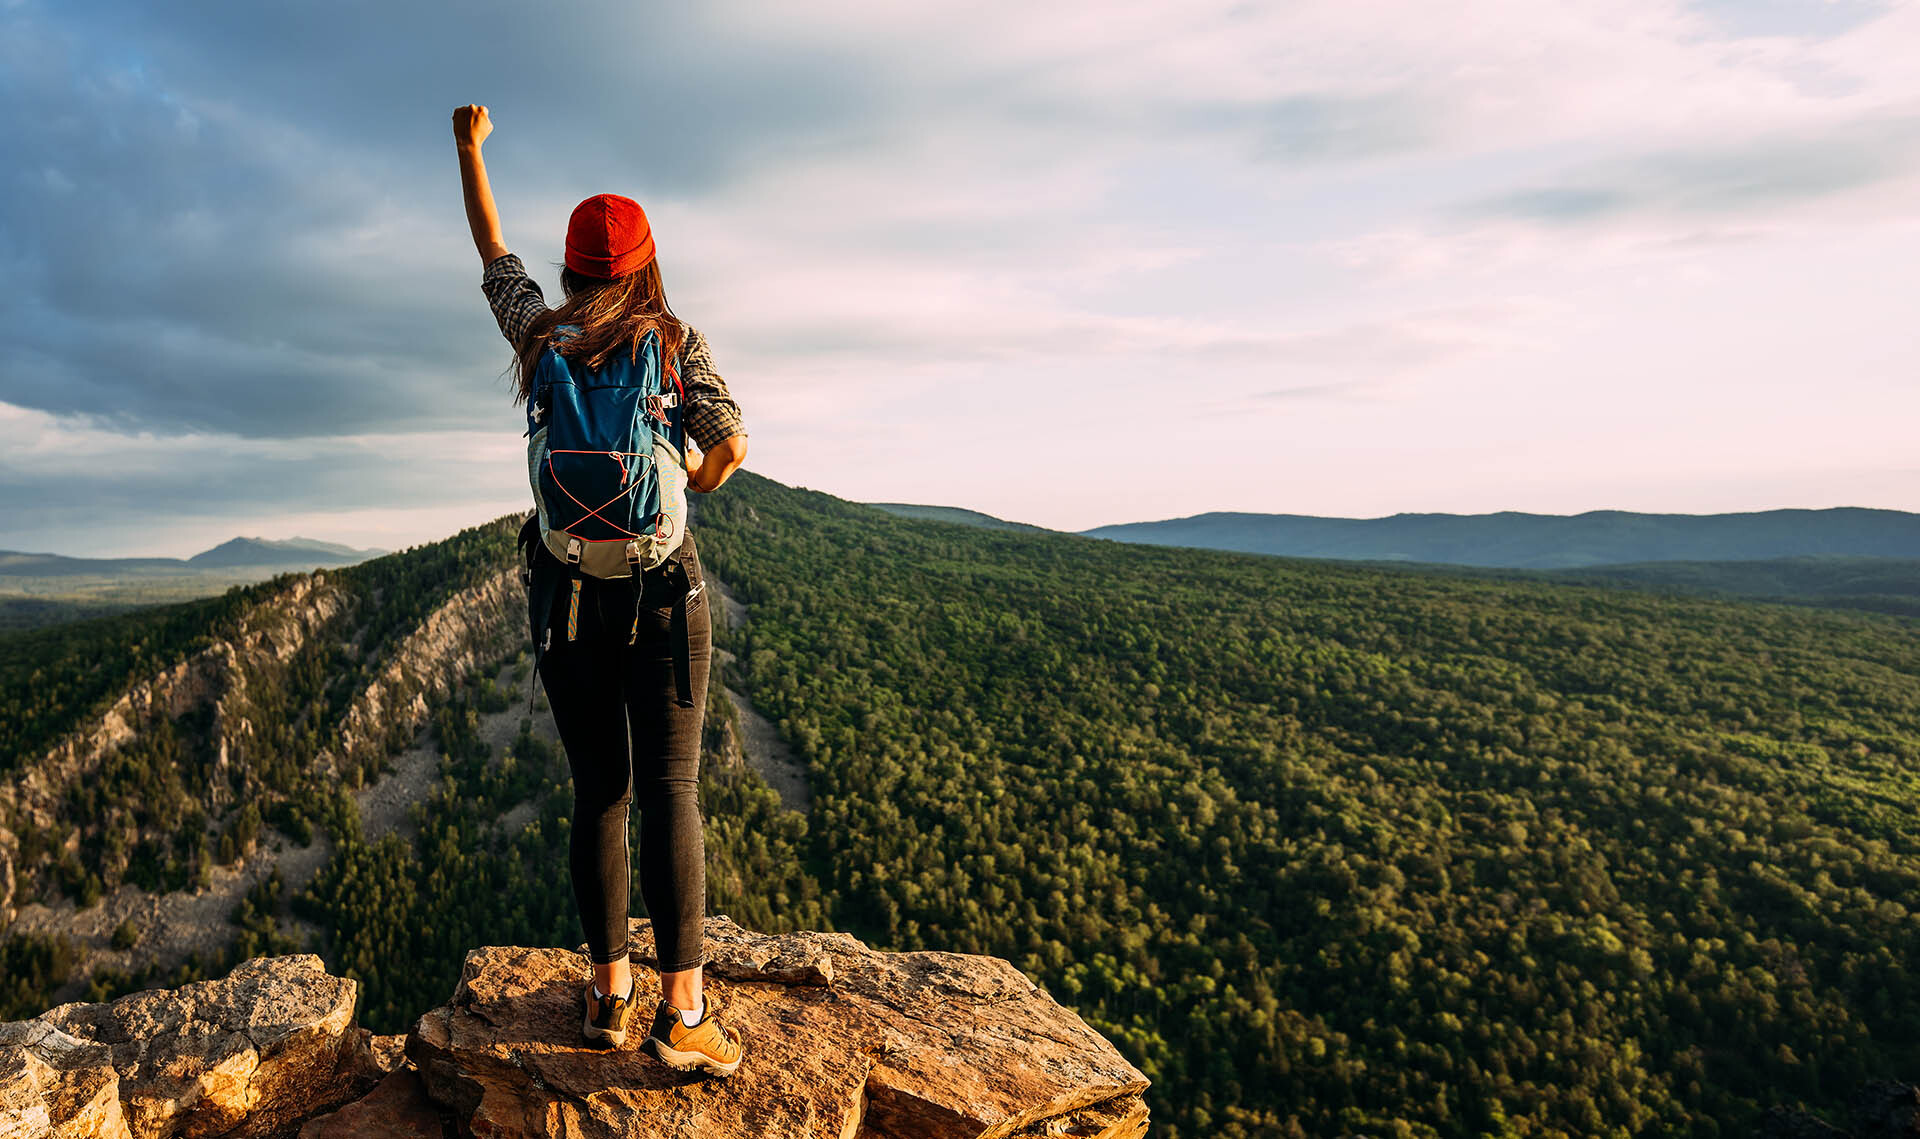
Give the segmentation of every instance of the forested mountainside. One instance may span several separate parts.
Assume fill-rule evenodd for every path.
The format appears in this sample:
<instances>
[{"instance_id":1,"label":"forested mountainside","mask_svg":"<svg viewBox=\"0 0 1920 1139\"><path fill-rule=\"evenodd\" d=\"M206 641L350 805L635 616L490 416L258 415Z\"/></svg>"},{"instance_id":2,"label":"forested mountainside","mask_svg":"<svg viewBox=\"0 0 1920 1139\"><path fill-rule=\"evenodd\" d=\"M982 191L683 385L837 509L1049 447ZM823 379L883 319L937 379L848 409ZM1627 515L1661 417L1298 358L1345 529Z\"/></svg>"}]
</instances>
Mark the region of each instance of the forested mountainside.
<instances>
[{"instance_id":1,"label":"forested mountainside","mask_svg":"<svg viewBox=\"0 0 1920 1139\"><path fill-rule=\"evenodd\" d=\"M1899 618L1142 546L912 522L746 475L702 506L703 553L753 614L744 655L752 698L790 734L813 776L809 854L836 924L891 947L940 946L1009 956L1131 1052L1153 1079L1155 1124L1175 1134L1738 1135L1776 1101L1837 1105L1863 1077L1920 1072L1920 829L1911 810L1920 756L1920 625Z\"/></svg>"},{"instance_id":2,"label":"forested mountainside","mask_svg":"<svg viewBox=\"0 0 1920 1139\"><path fill-rule=\"evenodd\" d=\"M1363 560L1386 560L1545 569L1670 560L1719 561L1834 554L1920 559L1920 513L1863 508L1829 508L1714 514L1655 514L1602 509L1569 516L1506 511L1486 514L1403 513L1381 518L1344 518L1281 514L1214 512L1182 518L1095 527L1081 533L1119 541L1220 549L1287 556Z\"/></svg>"},{"instance_id":3,"label":"forested mountainside","mask_svg":"<svg viewBox=\"0 0 1920 1139\"><path fill-rule=\"evenodd\" d=\"M251 845L266 821L296 835L336 815L341 791L365 783L426 715L428 700L525 637L516 617L518 585L508 560L513 520L505 519L444 541L341 570L286 575L213 598L9 635L0 641L0 862L0 912L61 891L86 904L125 880L154 891L188 886Z\"/></svg>"},{"instance_id":4,"label":"forested mountainside","mask_svg":"<svg viewBox=\"0 0 1920 1139\"><path fill-rule=\"evenodd\" d=\"M1742 1135L1774 1103L1833 1109L1864 1079L1920 1073L1920 829L1911 810L1920 751L1920 623L1895 617L1148 546L908 519L743 473L697 507L704 564L745 603L746 623L718 628L739 684L810 769L811 809L801 817L738 764L733 708L714 689L706 782L712 908L764 929L841 927L880 947L977 951L1009 958L1119 1045L1149 1074L1158 1135ZM243 843L254 803L270 825L309 823L327 859L290 909L319 933L328 964L366 983L363 1022L387 1032L444 997L470 944L577 944L565 869L566 769L533 720L496 742L525 706L494 679L525 682L507 518L444 543L310 579L209 612L210 645L185 625L100 625L102 653L71 629L21 674L61 696L66 724L105 742L104 774L122 752L174 747L183 808L173 837L123 861L90 821L168 800L169 776L70 783L25 836L59 872L21 877L25 891L79 890L157 862L163 887ZM422 727L443 758L411 832L364 838L344 786L371 776ZM126 684L213 668L230 653L251 662L239 701L196 712L95 727ZM500 612L500 639L477 634L464 677L405 697L408 669L383 667L434 622L479 629ZM286 936L268 889L235 914L255 945ZM9 978L61 974L55 946L10 946ZM75 745L42 743L15 772L57 761ZM37 717L9 711L9 739L35 733ZM350 577L387 561L392 589ZM94 678L94 655L121 681Z\"/></svg>"}]
</instances>

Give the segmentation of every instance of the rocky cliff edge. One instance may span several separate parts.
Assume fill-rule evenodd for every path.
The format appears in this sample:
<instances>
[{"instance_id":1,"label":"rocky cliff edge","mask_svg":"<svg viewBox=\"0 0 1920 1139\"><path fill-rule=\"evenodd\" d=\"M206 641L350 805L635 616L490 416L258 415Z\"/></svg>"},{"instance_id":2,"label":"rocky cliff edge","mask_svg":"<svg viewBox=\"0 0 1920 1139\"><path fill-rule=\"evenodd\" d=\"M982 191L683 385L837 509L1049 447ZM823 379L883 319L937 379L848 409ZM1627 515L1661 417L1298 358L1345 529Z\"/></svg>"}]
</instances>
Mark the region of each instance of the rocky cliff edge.
<instances>
[{"instance_id":1,"label":"rocky cliff edge","mask_svg":"<svg viewBox=\"0 0 1920 1139\"><path fill-rule=\"evenodd\" d=\"M707 983L749 1048L742 1070L726 1079L675 1072L639 1050L639 1031L620 1049L589 1048L579 1037L588 967L582 950L486 947L470 951L451 1001L423 1015L404 1038L374 1036L354 1023L355 982L328 975L315 955L252 959L223 979L134 994L105 1005L64 1004L31 1020L0 1025L0 1139L108 1137L112 1139L307 1139L476 1136L633 1137L827 1137L831 1139L1137 1139L1147 1132L1146 1079L1103 1038L999 958L950 953L874 951L846 934L760 934L716 916L706 924ZM635 961L652 965L653 941L647 921L632 923ZM641 970L642 1009L657 999L650 970Z\"/></svg>"}]
</instances>

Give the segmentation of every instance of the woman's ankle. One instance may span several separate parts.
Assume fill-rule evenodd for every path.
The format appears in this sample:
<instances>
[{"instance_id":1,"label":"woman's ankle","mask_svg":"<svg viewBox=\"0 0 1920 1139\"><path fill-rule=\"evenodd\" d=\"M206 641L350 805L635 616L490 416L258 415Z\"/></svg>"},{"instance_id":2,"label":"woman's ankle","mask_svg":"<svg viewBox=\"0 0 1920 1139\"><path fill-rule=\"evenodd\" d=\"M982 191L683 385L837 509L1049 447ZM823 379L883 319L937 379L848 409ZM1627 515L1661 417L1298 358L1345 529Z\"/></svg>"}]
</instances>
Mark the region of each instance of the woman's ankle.
<instances>
[{"instance_id":1,"label":"woman's ankle","mask_svg":"<svg viewBox=\"0 0 1920 1139\"><path fill-rule=\"evenodd\" d=\"M698 966L688 970L660 973L662 999L676 1010L696 1010L702 1007L703 997L702 968Z\"/></svg>"},{"instance_id":2,"label":"woman's ankle","mask_svg":"<svg viewBox=\"0 0 1920 1139\"><path fill-rule=\"evenodd\" d=\"M604 995L615 995L630 998L637 990L637 979L629 963L624 960L595 966L593 972L593 981L596 991Z\"/></svg>"}]
</instances>

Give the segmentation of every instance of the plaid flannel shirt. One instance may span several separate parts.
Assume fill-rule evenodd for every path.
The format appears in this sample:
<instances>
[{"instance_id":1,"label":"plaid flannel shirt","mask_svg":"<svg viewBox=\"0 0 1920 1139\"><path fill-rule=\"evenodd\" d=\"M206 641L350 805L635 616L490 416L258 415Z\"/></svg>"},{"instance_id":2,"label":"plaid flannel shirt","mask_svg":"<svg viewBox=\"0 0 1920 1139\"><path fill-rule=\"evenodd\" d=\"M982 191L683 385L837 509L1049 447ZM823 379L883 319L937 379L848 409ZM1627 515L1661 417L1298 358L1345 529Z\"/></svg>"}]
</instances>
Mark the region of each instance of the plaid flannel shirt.
<instances>
[{"instance_id":1,"label":"plaid flannel shirt","mask_svg":"<svg viewBox=\"0 0 1920 1139\"><path fill-rule=\"evenodd\" d=\"M685 389L687 431L703 452L731 436L745 434L740 409L714 365L705 337L690 325L683 325L686 335L680 358L680 376ZM519 256L509 253L486 264L481 285L504 336L518 353L532 321L549 308L539 285L528 275Z\"/></svg>"}]
</instances>

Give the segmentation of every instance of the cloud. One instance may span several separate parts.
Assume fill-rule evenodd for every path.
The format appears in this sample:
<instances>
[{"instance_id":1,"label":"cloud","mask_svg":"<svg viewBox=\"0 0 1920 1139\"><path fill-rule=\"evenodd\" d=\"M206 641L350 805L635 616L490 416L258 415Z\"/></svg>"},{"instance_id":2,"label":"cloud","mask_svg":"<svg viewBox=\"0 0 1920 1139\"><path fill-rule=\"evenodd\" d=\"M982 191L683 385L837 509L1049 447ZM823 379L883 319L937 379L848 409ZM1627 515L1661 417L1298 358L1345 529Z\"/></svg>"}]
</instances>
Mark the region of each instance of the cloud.
<instances>
[{"instance_id":1,"label":"cloud","mask_svg":"<svg viewBox=\"0 0 1920 1139\"><path fill-rule=\"evenodd\" d=\"M268 536L285 537L302 532L297 520L346 514L413 514L477 521L506 512L526 499L524 443L507 432L383 433L297 440L257 439L221 433L127 434L0 402L0 433L20 443L0 450L0 547L117 556L195 551L180 544L181 528L220 540L232 536L233 519L252 518ZM369 534L363 522L353 533Z\"/></svg>"},{"instance_id":2,"label":"cloud","mask_svg":"<svg viewBox=\"0 0 1920 1139\"><path fill-rule=\"evenodd\" d=\"M11 112L0 123L0 149L32 159L13 168L0 222L0 260L13 290L0 319L12 360L0 373L0 399L56 412L93 415L126 428L226 431L256 438L358 431L431 419L463 427L490 421L473 394L500 372L504 350L486 345L475 270L457 274L451 246L413 211L391 202L367 173L335 168L324 150L292 127L205 105L191 109L142 69L78 63L80 48L44 26L17 27L0 86Z\"/></svg>"},{"instance_id":3,"label":"cloud","mask_svg":"<svg viewBox=\"0 0 1920 1139\"><path fill-rule=\"evenodd\" d=\"M1827 38L1845 33L1884 17L1896 5L1885 0L1695 0L1694 9L1705 16L1727 35L1737 37L1774 36Z\"/></svg>"},{"instance_id":4,"label":"cloud","mask_svg":"<svg viewBox=\"0 0 1920 1139\"><path fill-rule=\"evenodd\" d=\"M1713 143L1690 149L1675 149L1606 164L1567 175L1561 183L1511 192L1467 206L1467 213L1495 217L1512 217L1552 224L1582 224L1638 214L1720 218L1799 205L1910 177L1920 165L1920 113L1838 125L1816 135L1798 133L1763 137L1739 143Z\"/></svg>"}]
</instances>

